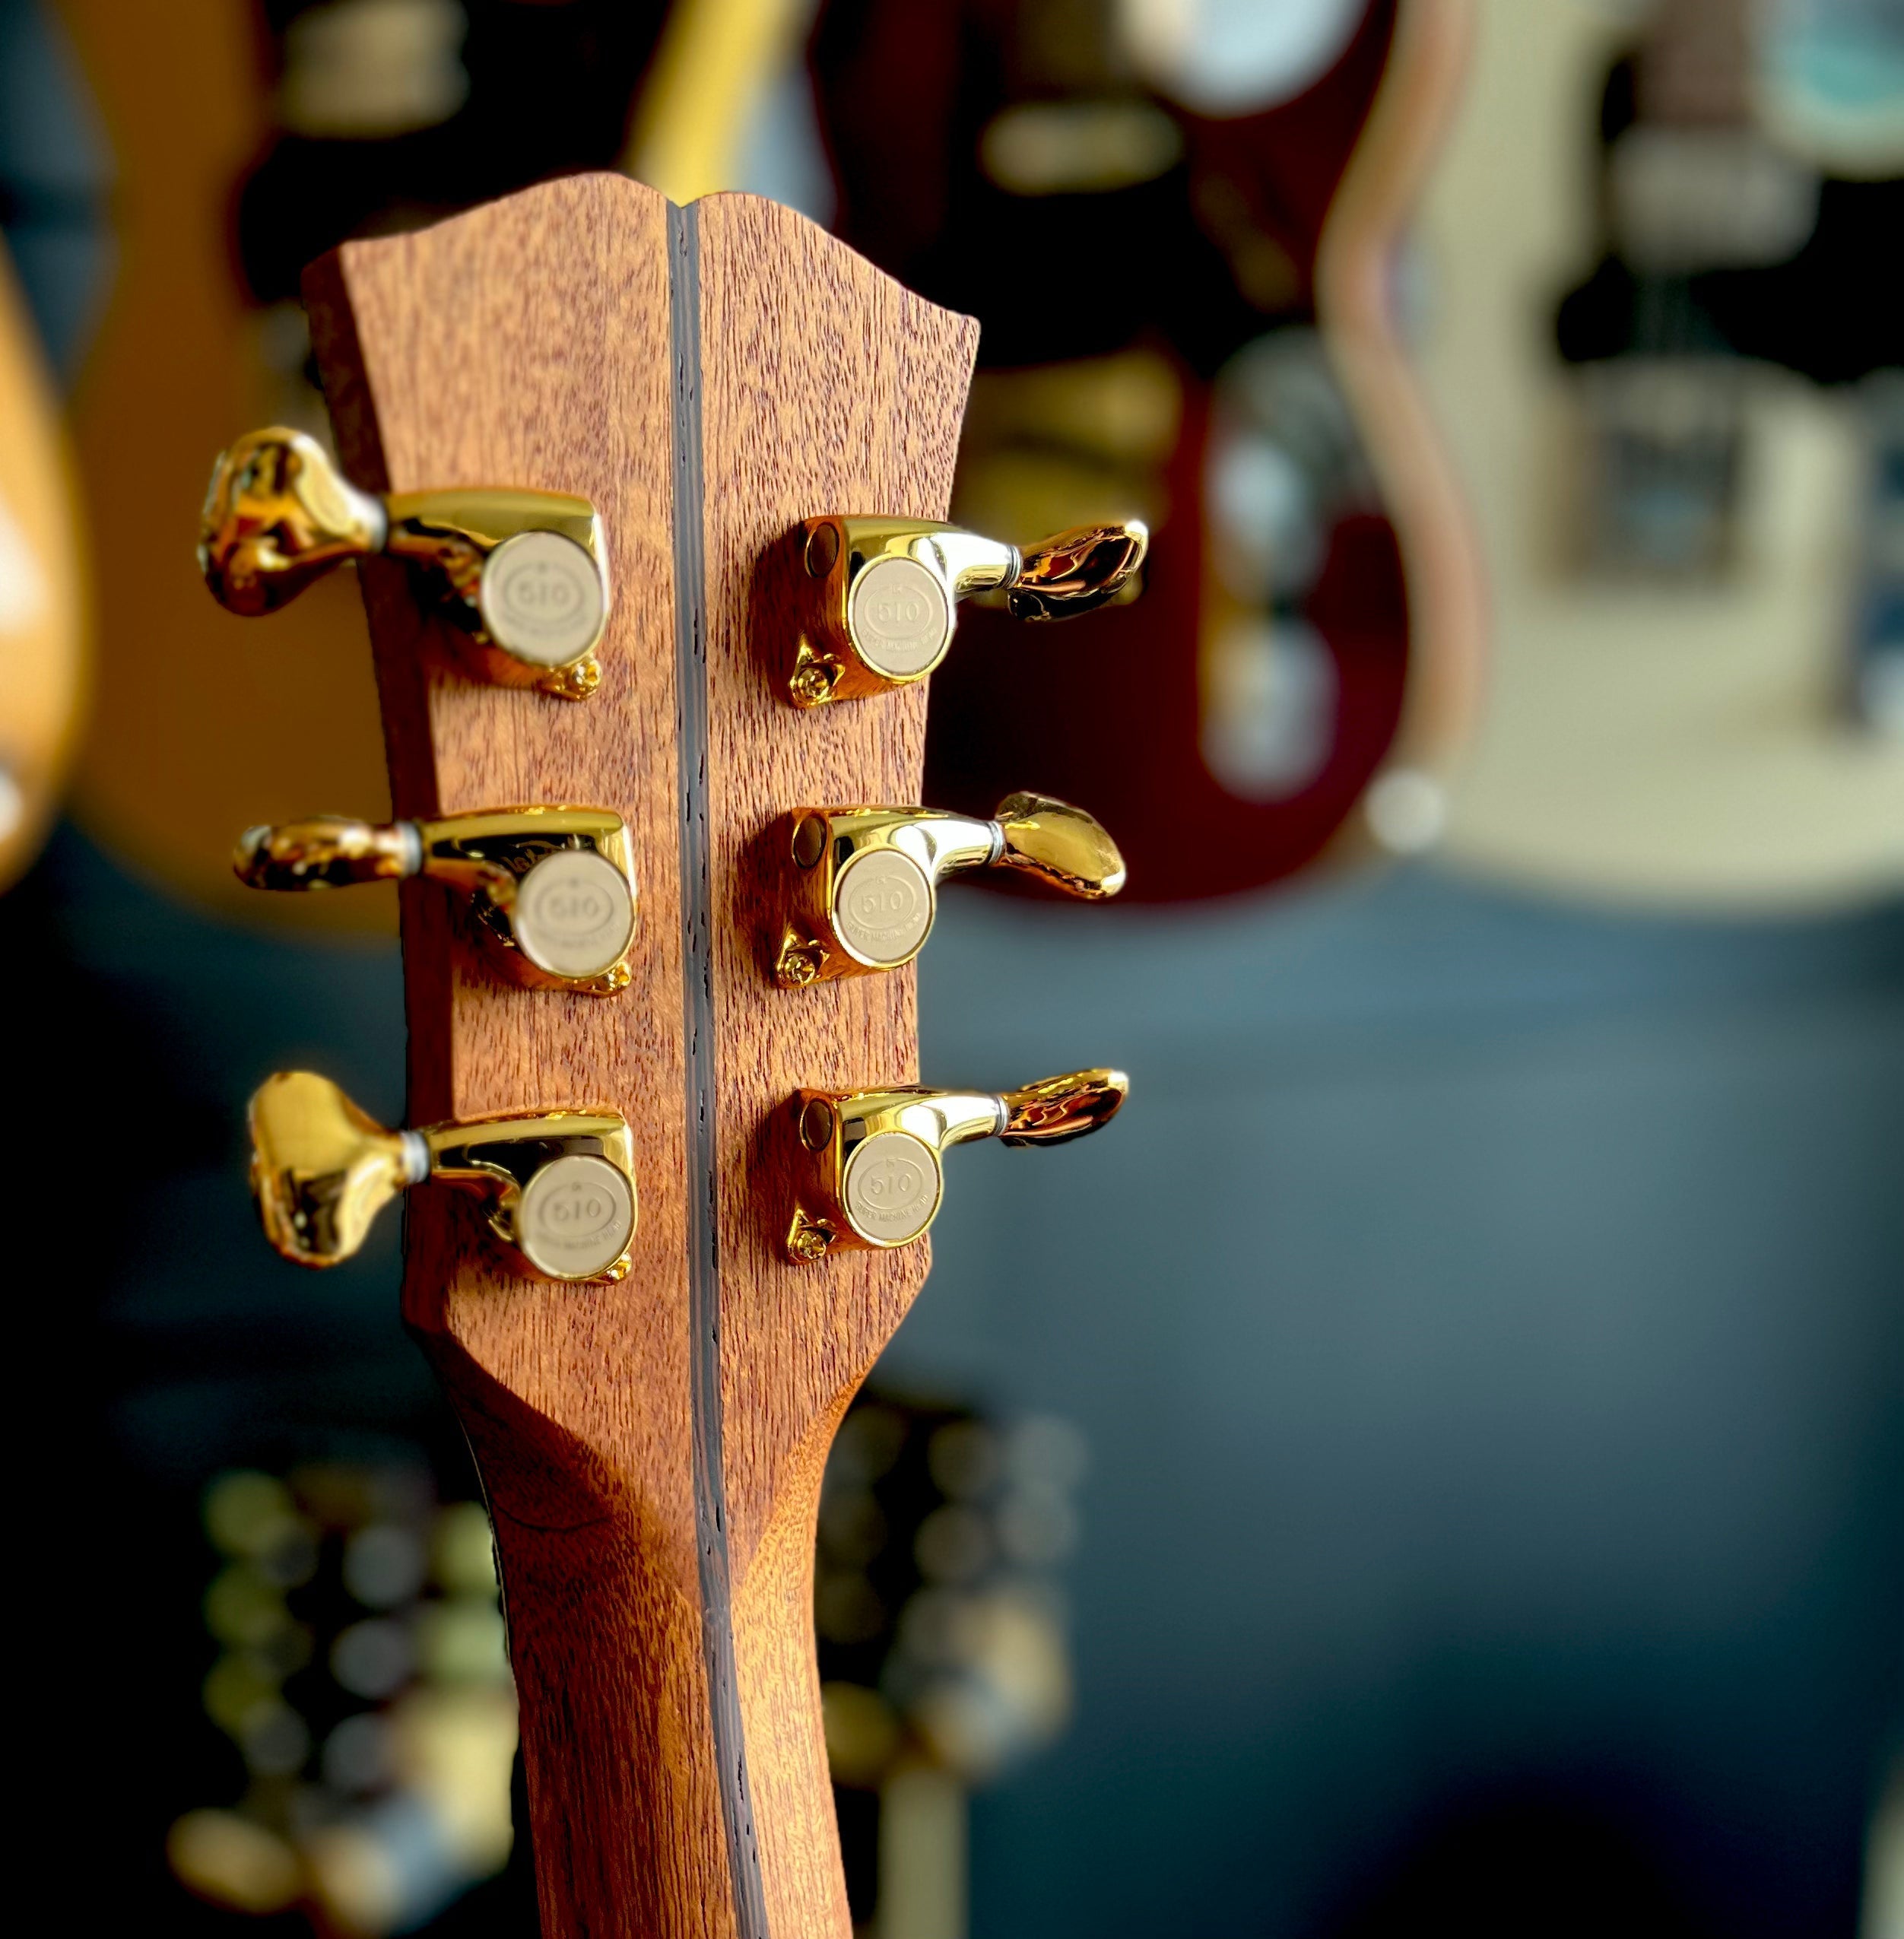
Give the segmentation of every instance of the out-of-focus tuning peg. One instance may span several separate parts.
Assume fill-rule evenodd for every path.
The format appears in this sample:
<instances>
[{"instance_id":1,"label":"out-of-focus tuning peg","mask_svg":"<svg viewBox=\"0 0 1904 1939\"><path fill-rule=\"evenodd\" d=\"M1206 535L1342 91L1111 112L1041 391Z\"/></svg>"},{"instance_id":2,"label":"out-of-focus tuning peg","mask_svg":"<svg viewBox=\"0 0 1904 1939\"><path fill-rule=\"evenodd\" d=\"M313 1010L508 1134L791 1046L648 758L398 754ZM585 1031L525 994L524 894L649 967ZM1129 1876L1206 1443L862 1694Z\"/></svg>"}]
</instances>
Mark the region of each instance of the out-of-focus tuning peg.
<instances>
[{"instance_id":1,"label":"out-of-focus tuning peg","mask_svg":"<svg viewBox=\"0 0 1904 1939\"><path fill-rule=\"evenodd\" d=\"M446 883L471 898L486 938L497 948L499 963L518 982L607 995L626 987L630 977L628 956L637 925L636 892L627 837L621 817L605 810L554 806L463 814L434 820L377 824L330 816L246 830L234 853L234 872L250 887L274 890L309 890L421 874Z\"/></svg>"},{"instance_id":2,"label":"out-of-focus tuning peg","mask_svg":"<svg viewBox=\"0 0 1904 1939\"><path fill-rule=\"evenodd\" d=\"M870 695L923 678L943 659L956 629L958 599L996 593L1015 618L1043 621L1087 613L1116 598L1131 581L1147 551L1147 528L1139 521L1076 528L1048 538L1025 551L947 524L886 518L820 516L803 524L804 570L814 586L811 621L798 634L789 691L802 707Z\"/></svg>"},{"instance_id":3,"label":"out-of-focus tuning peg","mask_svg":"<svg viewBox=\"0 0 1904 1939\"><path fill-rule=\"evenodd\" d=\"M538 686L566 698L584 699L600 682L596 650L606 624L611 598L604 534L595 508L585 497L533 489L478 487L377 496L351 486L316 440L298 431L274 427L243 436L217 459L202 514L198 557L212 594L231 611L249 617L277 611L316 579L344 560L382 552L411 564L465 636L484 676L505 684Z\"/></svg>"},{"instance_id":4,"label":"out-of-focus tuning peg","mask_svg":"<svg viewBox=\"0 0 1904 1939\"><path fill-rule=\"evenodd\" d=\"M997 1135L1006 1144L1058 1144L1096 1130L1116 1113L1128 1092L1128 1078L1116 1070L1095 1069L1050 1077L1002 1094L937 1091L915 1087L841 1093L808 1090L797 1093L793 1106L803 1157L787 1249L795 1261L812 1261L844 1249L885 1249L909 1243L924 1235L938 1211L943 1191L942 1154L953 1144Z\"/></svg>"},{"instance_id":5,"label":"out-of-focus tuning peg","mask_svg":"<svg viewBox=\"0 0 1904 1939\"><path fill-rule=\"evenodd\" d=\"M936 912L936 884L949 874L990 866L1020 871L1076 897L1099 900L1115 894L1125 881L1122 858L1109 835L1089 814L1052 798L1022 792L1000 801L994 820L982 820L919 808L843 808L800 809L792 817L791 851L796 871L793 896L776 963L776 980L790 988L832 978L890 970L913 959L930 935Z\"/></svg>"},{"instance_id":6,"label":"out-of-focus tuning peg","mask_svg":"<svg viewBox=\"0 0 1904 1939\"><path fill-rule=\"evenodd\" d=\"M415 1131L387 1131L367 1116L333 1083L313 1073L294 1071L270 1077L251 1100L252 1184L268 1240L287 1260L316 1268L336 1265L359 1249L376 1214L402 1190L431 1178L446 1180L487 1197L491 1230L532 1274L558 1281L615 1280L626 1274L638 1210L627 1122L612 1111L565 1111L507 1114Z\"/></svg>"}]
</instances>

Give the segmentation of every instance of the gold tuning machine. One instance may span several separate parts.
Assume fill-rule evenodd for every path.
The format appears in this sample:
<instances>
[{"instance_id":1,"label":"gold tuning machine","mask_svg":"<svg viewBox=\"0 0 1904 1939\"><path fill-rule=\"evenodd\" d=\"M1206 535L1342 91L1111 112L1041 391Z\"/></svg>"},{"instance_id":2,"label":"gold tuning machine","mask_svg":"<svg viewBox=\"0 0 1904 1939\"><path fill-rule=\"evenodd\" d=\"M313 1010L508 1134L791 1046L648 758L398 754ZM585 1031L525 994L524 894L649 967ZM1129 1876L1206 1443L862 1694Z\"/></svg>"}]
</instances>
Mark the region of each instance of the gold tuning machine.
<instances>
[{"instance_id":1,"label":"gold tuning machine","mask_svg":"<svg viewBox=\"0 0 1904 1939\"><path fill-rule=\"evenodd\" d=\"M515 981L606 995L627 987L637 917L636 892L627 836L620 817L605 811L551 805L381 825L330 816L246 831L234 854L234 872L250 887L273 890L310 890L421 874L445 883L471 898L482 931Z\"/></svg>"},{"instance_id":2,"label":"gold tuning machine","mask_svg":"<svg viewBox=\"0 0 1904 1939\"><path fill-rule=\"evenodd\" d=\"M1008 795L990 820L969 819L937 811L905 808L839 808L798 809L791 818L790 849L795 872L792 903L780 938L774 974L783 987L890 970L911 960L927 941L936 915L936 884L948 874L985 867L1017 871L1076 897L1099 900L1115 894L1125 881L1123 860L1111 838L1090 814L1052 798L1028 792Z\"/></svg>"},{"instance_id":3,"label":"gold tuning machine","mask_svg":"<svg viewBox=\"0 0 1904 1939\"><path fill-rule=\"evenodd\" d=\"M537 686L566 698L584 699L600 682L596 655L611 603L605 543L599 517L585 497L520 488L471 488L376 496L350 485L313 438L278 427L246 434L217 459L202 516L198 559L212 594L230 611L250 617L275 611L343 560L382 553L404 560L421 576L467 640L481 673L500 684Z\"/></svg>"},{"instance_id":4,"label":"gold tuning machine","mask_svg":"<svg viewBox=\"0 0 1904 1939\"><path fill-rule=\"evenodd\" d=\"M623 1117L608 1111L508 1114L416 1131L387 1131L367 1116L333 1083L313 1073L294 1071L270 1077L251 1100L252 1184L268 1239L284 1258L313 1268L335 1265L358 1251L376 1214L401 1191L430 1179L444 1179L487 1198L491 1231L531 1274L561 1281L617 1280L627 1273L638 1211L629 1129Z\"/></svg>"},{"instance_id":5,"label":"gold tuning machine","mask_svg":"<svg viewBox=\"0 0 1904 1939\"><path fill-rule=\"evenodd\" d=\"M787 1249L795 1261L811 1261L843 1249L890 1249L922 1237L936 1216L943 1196L942 1154L950 1145L996 1135L1007 1145L1057 1145L1097 1129L1117 1112L1128 1092L1128 1079L1121 1071L1097 1069L1049 1077L1003 1095L936 1091L915 1087L843 1092L802 1090L792 1103L803 1160Z\"/></svg>"},{"instance_id":6,"label":"gold tuning machine","mask_svg":"<svg viewBox=\"0 0 1904 1939\"><path fill-rule=\"evenodd\" d=\"M959 599L996 594L1015 618L1043 621L1087 613L1118 597L1132 580L1147 551L1147 528L1138 521L1074 528L1023 551L947 524L886 518L824 516L807 520L799 529L804 572L815 587L810 624L800 631L789 686L792 700L802 707L871 695L923 678L941 662L954 634Z\"/></svg>"}]
</instances>

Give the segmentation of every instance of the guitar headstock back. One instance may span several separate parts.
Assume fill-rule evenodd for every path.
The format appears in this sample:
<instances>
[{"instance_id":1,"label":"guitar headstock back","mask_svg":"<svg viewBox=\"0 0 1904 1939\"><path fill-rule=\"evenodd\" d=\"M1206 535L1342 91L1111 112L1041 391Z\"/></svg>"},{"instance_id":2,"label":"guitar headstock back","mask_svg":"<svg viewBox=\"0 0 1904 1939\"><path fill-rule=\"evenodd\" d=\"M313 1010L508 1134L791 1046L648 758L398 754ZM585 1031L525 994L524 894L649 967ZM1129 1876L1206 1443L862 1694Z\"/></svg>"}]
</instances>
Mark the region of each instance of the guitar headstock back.
<instances>
[{"instance_id":1,"label":"guitar headstock back","mask_svg":"<svg viewBox=\"0 0 1904 1939\"><path fill-rule=\"evenodd\" d=\"M464 1194L419 1192L408 1203L405 1304L470 1427L495 1516L524 1708L547 1929L722 1930L729 1903L742 1927L843 1929L815 1706L779 1703L785 1683L811 1684L811 1518L833 1426L925 1277L925 1249L845 1251L816 1270L785 1246L797 1152L783 1107L798 1090L910 1084L917 1076L912 970L781 991L770 979L780 830L796 803L918 800L926 716L920 685L860 705L796 709L773 675L800 620L800 521L833 509L939 519L947 507L977 326L915 298L798 214L752 197L718 196L683 211L628 179L587 176L554 182L413 236L349 245L313 269L307 294L344 468L360 488L393 493L497 484L582 495L597 508L614 572L599 687L584 701L470 679L446 622L420 609L401 566L379 558L363 566L397 815L423 820L516 803L586 803L623 817L639 903L630 985L614 997L510 987L490 972L468 922L426 884L408 885L403 906L411 1122L462 1120L532 1106L613 1106L629 1119L642 1208L625 1278L558 1285L512 1268ZM616 1770L631 1731L667 1744L666 1769Z\"/></svg>"}]
</instances>

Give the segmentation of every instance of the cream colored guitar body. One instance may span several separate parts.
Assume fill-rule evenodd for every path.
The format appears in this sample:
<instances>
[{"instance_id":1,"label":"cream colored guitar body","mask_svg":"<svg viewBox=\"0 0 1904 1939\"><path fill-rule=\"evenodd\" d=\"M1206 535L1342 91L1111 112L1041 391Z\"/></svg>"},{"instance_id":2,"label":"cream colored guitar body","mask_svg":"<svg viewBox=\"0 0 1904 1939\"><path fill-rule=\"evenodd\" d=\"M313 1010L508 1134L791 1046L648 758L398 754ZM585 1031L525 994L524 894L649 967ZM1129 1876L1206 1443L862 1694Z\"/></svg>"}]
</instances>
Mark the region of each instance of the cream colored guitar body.
<instances>
[{"instance_id":1,"label":"cream colored guitar body","mask_svg":"<svg viewBox=\"0 0 1904 1939\"><path fill-rule=\"evenodd\" d=\"M1595 898L1749 912L1843 907L1904 888L1904 743L1850 719L1844 700L1862 458L1850 398L1775 370L1756 373L1744 436L1736 565L1701 587L1598 585L1566 565L1579 391L1553 346L1557 298L1593 265L1595 125L1602 81L1630 36L1617 8L1573 0L1482 0L1466 98L1417 217L1431 294L1420 370L1463 480L1486 557L1494 658L1479 732L1452 806L1445 852L1459 864L1522 883Z\"/></svg>"}]
</instances>

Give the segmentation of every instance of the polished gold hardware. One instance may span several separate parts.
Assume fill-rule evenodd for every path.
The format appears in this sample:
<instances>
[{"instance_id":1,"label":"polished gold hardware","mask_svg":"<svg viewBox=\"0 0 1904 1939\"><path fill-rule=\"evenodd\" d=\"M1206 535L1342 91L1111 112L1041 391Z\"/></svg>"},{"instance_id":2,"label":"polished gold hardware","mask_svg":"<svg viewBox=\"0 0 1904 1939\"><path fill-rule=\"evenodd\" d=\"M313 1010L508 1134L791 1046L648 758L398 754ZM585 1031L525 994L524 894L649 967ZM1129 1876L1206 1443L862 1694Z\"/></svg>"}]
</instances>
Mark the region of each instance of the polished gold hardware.
<instances>
[{"instance_id":1,"label":"polished gold hardware","mask_svg":"<svg viewBox=\"0 0 1904 1939\"><path fill-rule=\"evenodd\" d=\"M912 960L928 940L936 915L936 885L949 874L982 868L1014 869L1078 898L1098 900L1116 894L1125 880L1122 858L1108 834L1090 814L1050 797L1016 792L999 803L995 819L985 821L919 808L843 808L800 809L791 818L790 852L794 867L793 904L781 934L775 967L776 981L790 988L836 977L890 970Z\"/></svg>"},{"instance_id":2,"label":"polished gold hardware","mask_svg":"<svg viewBox=\"0 0 1904 1939\"><path fill-rule=\"evenodd\" d=\"M805 573L818 585L813 621L797 638L789 690L795 703L805 707L868 696L923 678L941 662L955 633L958 600L986 593L1001 595L1007 610L1020 620L1044 620L1085 614L1113 600L1131 583L1147 550L1147 528L1139 521L1076 528L1045 540L1026 551L947 524L887 518L821 516L799 527Z\"/></svg>"},{"instance_id":3,"label":"polished gold hardware","mask_svg":"<svg viewBox=\"0 0 1904 1939\"><path fill-rule=\"evenodd\" d=\"M795 1261L814 1261L842 1249L889 1249L921 1238L935 1218L943 1196L942 1154L950 1145L995 1135L1008 1145L1060 1144L1096 1130L1116 1113L1128 1092L1128 1079L1121 1071L1096 1069L1050 1077L1002 1094L940 1092L915 1087L841 1093L808 1090L797 1093L792 1109L802 1156L801 1179L786 1247Z\"/></svg>"},{"instance_id":4,"label":"polished gold hardware","mask_svg":"<svg viewBox=\"0 0 1904 1939\"><path fill-rule=\"evenodd\" d=\"M606 624L610 598L605 537L595 508L582 497L522 488L474 487L377 497L350 485L313 438L278 427L246 434L217 459L202 516L198 559L213 595L231 611L249 617L277 611L314 579L344 561L380 552L404 560L425 577L464 636L482 674L501 684L537 686L566 698L584 699L600 682L596 651Z\"/></svg>"},{"instance_id":5,"label":"polished gold hardware","mask_svg":"<svg viewBox=\"0 0 1904 1939\"><path fill-rule=\"evenodd\" d=\"M607 811L552 805L460 814L430 821L401 821L385 825L331 817L246 830L234 854L234 872L250 887L274 890L308 890L423 874L470 896L483 931L516 981L607 995L626 987L630 978L629 953L636 928L636 893L627 836L620 817Z\"/></svg>"},{"instance_id":6,"label":"polished gold hardware","mask_svg":"<svg viewBox=\"0 0 1904 1939\"><path fill-rule=\"evenodd\" d=\"M335 1265L358 1251L376 1214L401 1192L427 1179L440 1179L486 1197L490 1230L532 1274L559 1281L617 1280L626 1274L638 1214L630 1135L623 1117L608 1110L511 1113L416 1131L389 1131L376 1124L330 1081L309 1071L277 1073L260 1087L251 1101L252 1184L268 1240L287 1260L316 1268Z\"/></svg>"}]
</instances>

